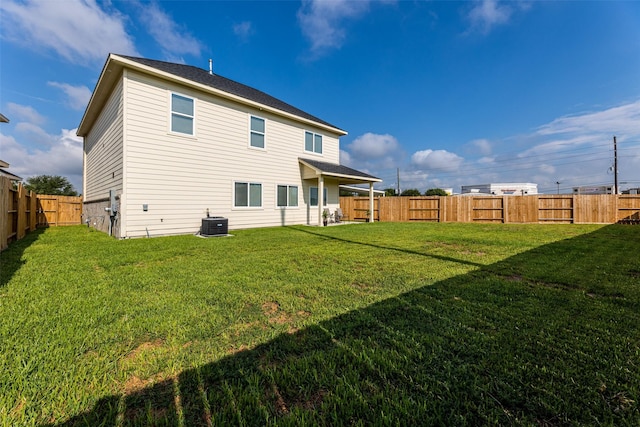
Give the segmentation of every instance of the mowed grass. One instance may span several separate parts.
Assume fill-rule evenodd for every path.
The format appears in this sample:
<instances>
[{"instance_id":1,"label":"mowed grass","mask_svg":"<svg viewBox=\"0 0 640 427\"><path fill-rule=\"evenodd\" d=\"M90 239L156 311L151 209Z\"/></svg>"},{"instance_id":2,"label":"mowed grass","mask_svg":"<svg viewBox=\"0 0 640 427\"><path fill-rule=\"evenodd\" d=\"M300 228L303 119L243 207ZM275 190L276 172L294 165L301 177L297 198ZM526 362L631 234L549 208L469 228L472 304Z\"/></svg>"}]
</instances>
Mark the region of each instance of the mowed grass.
<instances>
[{"instance_id":1,"label":"mowed grass","mask_svg":"<svg viewBox=\"0 0 640 427\"><path fill-rule=\"evenodd\" d=\"M84 227L53 228L33 233L0 254L0 426L67 425L511 425L640 425L640 226L373 223L321 228L303 226L235 231L234 237L205 239L189 236L118 241Z\"/></svg>"}]
</instances>

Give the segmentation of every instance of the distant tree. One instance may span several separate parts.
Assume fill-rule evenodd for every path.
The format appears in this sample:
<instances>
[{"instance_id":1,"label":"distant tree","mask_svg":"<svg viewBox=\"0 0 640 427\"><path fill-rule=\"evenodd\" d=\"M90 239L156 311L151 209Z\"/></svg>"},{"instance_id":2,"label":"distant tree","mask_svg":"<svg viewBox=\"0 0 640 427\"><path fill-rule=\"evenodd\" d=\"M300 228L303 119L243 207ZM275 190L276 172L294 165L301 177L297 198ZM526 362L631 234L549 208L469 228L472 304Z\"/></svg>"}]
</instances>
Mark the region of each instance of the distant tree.
<instances>
[{"instance_id":1,"label":"distant tree","mask_svg":"<svg viewBox=\"0 0 640 427\"><path fill-rule=\"evenodd\" d=\"M433 189L429 189L425 192L425 196L447 196L448 194L445 190L438 188L431 188Z\"/></svg>"},{"instance_id":2,"label":"distant tree","mask_svg":"<svg viewBox=\"0 0 640 427\"><path fill-rule=\"evenodd\" d=\"M397 196L397 192L395 188L386 188L385 190L384 188L385 196Z\"/></svg>"},{"instance_id":3,"label":"distant tree","mask_svg":"<svg viewBox=\"0 0 640 427\"><path fill-rule=\"evenodd\" d=\"M46 175L41 175L28 178L24 188L30 191L33 191L38 194L51 195L77 196L77 193L66 177Z\"/></svg>"},{"instance_id":4,"label":"distant tree","mask_svg":"<svg viewBox=\"0 0 640 427\"><path fill-rule=\"evenodd\" d=\"M420 191L418 189L412 188L414 189L409 189L402 191L401 196L418 196L422 195Z\"/></svg>"}]
</instances>

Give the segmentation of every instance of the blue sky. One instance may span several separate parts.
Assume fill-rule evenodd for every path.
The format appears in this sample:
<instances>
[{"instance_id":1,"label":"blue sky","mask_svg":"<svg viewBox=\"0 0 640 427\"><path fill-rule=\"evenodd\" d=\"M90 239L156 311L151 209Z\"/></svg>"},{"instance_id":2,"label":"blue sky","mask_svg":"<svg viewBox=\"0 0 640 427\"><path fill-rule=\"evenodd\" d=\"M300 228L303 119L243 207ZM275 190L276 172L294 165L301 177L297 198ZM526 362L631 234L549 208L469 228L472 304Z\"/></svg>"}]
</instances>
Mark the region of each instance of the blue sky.
<instances>
[{"instance_id":1,"label":"blue sky","mask_svg":"<svg viewBox=\"0 0 640 427\"><path fill-rule=\"evenodd\" d=\"M401 188L451 188L460 192L460 186L493 182L534 182L544 192L567 191L573 186L613 183L613 135L617 135L620 188L640 187L640 1L364 1L187 1L1 0L0 5L0 110L11 122L0 126L0 158L11 164L10 171L23 177L44 174L66 175L79 191L82 187L82 141L74 134L109 52L177 62L208 68L208 58L214 59L214 72L268 93L350 132L341 139L341 163L373 174L385 180L379 188L397 187L396 172L399 167Z\"/></svg>"}]
</instances>

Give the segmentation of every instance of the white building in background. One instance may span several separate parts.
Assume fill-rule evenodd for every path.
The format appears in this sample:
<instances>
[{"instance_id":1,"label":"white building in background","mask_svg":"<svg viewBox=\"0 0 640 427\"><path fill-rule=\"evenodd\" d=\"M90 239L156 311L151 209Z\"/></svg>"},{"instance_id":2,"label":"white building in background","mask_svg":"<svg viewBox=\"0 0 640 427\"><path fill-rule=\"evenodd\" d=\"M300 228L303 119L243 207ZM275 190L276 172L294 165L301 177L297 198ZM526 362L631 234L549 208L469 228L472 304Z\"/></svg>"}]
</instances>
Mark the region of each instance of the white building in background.
<instances>
[{"instance_id":1,"label":"white building in background","mask_svg":"<svg viewBox=\"0 0 640 427\"><path fill-rule=\"evenodd\" d=\"M461 194L477 194L496 195L500 196L505 195L529 195L538 194L537 184L533 183L491 183L487 184L465 185L461 187Z\"/></svg>"},{"instance_id":2,"label":"white building in background","mask_svg":"<svg viewBox=\"0 0 640 427\"><path fill-rule=\"evenodd\" d=\"M609 185L601 185L599 186L587 186L573 187L573 194L597 195L600 194L614 194L613 186Z\"/></svg>"}]
</instances>

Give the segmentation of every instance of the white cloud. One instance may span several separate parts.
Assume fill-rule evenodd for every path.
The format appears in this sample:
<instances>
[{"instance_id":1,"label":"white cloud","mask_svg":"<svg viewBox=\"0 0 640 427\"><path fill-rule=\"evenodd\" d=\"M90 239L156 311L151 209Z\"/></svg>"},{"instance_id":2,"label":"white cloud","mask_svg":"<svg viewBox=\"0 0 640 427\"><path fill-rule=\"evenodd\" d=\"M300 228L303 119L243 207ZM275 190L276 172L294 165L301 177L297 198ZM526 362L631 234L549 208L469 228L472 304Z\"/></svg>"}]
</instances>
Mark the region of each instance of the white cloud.
<instances>
[{"instance_id":1,"label":"white cloud","mask_svg":"<svg viewBox=\"0 0 640 427\"><path fill-rule=\"evenodd\" d=\"M622 135L627 134L637 134L640 130L640 100L634 102L610 108L600 111L586 113L579 115L561 117L539 128L536 133L539 135L553 135L575 133L583 135L595 132L600 133L608 133L612 135L618 133Z\"/></svg>"},{"instance_id":2,"label":"white cloud","mask_svg":"<svg viewBox=\"0 0 640 427\"><path fill-rule=\"evenodd\" d=\"M18 122L15 126L15 132L30 143L34 143L40 146L48 146L51 144L52 140L51 136L43 129L39 126L35 124L28 122Z\"/></svg>"},{"instance_id":3,"label":"white cloud","mask_svg":"<svg viewBox=\"0 0 640 427\"><path fill-rule=\"evenodd\" d=\"M84 110L88 103L92 93L88 87L82 85L80 86L74 86L66 83L52 82L48 82L48 85L54 87L61 89L67 96L68 100L67 102L70 107L75 110Z\"/></svg>"},{"instance_id":4,"label":"white cloud","mask_svg":"<svg viewBox=\"0 0 640 427\"><path fill-rule=\"evenodd\" d=\"M560 117L540 127L533 133L524 137L531 147L517 155L520 157L529 157L535 155L551 155L557 153L565 153L572 154L571 150L580 149L584 151L574 151L577 155L592 147L612 147L613 136L617 134L617 140L620 148L624 148L626 142L640 140L640 100L633 102L593 112L587 112L582 114Z\"/></svg>"},{"instance_id":5,"label":"white cloud","mask_svg":"<svg viewBox=\"0 0 640 427\"><path fill-rule=\"evenodd\" d=\"M412 164L420 168L438 171L455 171L460 167L464 160L463 158L453 153L443 150L434 150L428 149L420 151L414 153L411 158Z\"/></svg>"},{"instance_id":6,"label":"white cloud","mask_svg":"<svg viewBox=\"0 0 640 427\"><path fill-rule=\"evenodd\" d=\"M56 52L70 62L83 64L96 61L103 61L109 52L133 55L138 55L131 36L125 30L125 17L116 11L105 11L93 0L67 0L63 3L49 0L29 0L22 2L11 0L3 0L0 5L3 17L3 35L15 42L36 50L50 49Z\"/></svg>"},{"instance_id":7,"label":"white cloud","mask_svg":"<svg viewBox=\"0 0 640 427\"><path fill-rule=\"evenodd\" d=\"M552 166L554 165L543 164L538 168L540 172L546 175L548 175L556 173L556 167Z\"/></svg>"},{"instance_id":8,"label":"white cloud","mask_svg":"<svg viewBox=\"0 0 640 427\"><path fill-rule=\"evenodd\" d=\"M146 27L149 33L161 47L170 60L174 60L181 55L186 54L199 56L203 45L193 36L187 32L185 28L181 28L170 16L161 9L157 3L153 2L148 5L141 5L140 19Z\"/></svg>"},{"instance_id":9,"label":"white cloud","mask_svg":"<svg viewBox=\"0 0 640 427\"><path fill-rule=\"evenodd\" d=\"M77 129L62 129L59 135L48 135L49 141L45 149L30 149L16 141L15 137L0 134L0 145L2 149L2 158L9 163L11 172L25 179L38 175L59 175L67 177L77 191L82 192L82 160L83 156L82 139L75 135Z\"/></svg>"},{"instance_id":10,"label":"white cloud","mask_svg":"<svg viewBox=\"0 0 640 427\"><path fill-rule=\"evenodd\" d=\"M495 157L485 156L486 157L482 157L477 160L477 163L484 165L489 165L495 163Z\"/></svg>"},{"instance_id":11,"label":"white cloud","mask_svg":"<svg viewBox=\"0 0 640 427\"><path fill-rule=\"evenodd\" d=\"M399 144L396 138L391 135L387 134L382 135L370 133L367 133L358 137L350 144L348 146L350 152L353 157L362 160L380 159L390 155L392 156L399 152Z\"/></svg>"},{"instance_id":12,"label":"white cloud","mask_svg":"<svg viewBox=\"0 0 640 427\"><path fill-rule=\"evenodd\" d=\"M297 14L299 24L305 37L311 42L311 51L316 54L320 54L329 49L340 48L344 43L346 36L346 32L341 26L346 19L354 19L360 17L368 11L370 0L364 0L358 1L346 0L303 0L302 5Z\"/></svg>"},{"instance_id":13,"label":"white cloud","mask_svg":"<svg viewBox=\"0 0 640 427\"><path fill-rule=\"evenodd\" d=\"M26 121L35 125L41 125L45 123L46 119L41 115L31 106L26 106L9 102L7 105L7 113L12 116L12 120Z\"/></svg>"},{"instance_id":14,"label":"white cloud","mask_svg":"<svg viewBox=\"0 0 640 427\"><path fill-rule=\"evenodd\" d=\"M233 30L234 34L240 38L245 43L255 32L252 23L249 21L242 21L244 22L237 23L233 25Z\"/></svg>"},{"instance_id":15,"label":"white cloud","mask_svg":"<svg viewBox=\"0 0 640 427\"><path fill-rule=\"evenodd\" d=\"M553 154L560 151L568 151L572 149L577 148L586 144L595 142L598 138L594 135L584 134L571 137L561 138L563 137L555 138L549 141L539 133L534 133L534 134L524 137L531 140L532 146L529 148L515 155L514 157L521 158L527 158L534 155Z\"/></svg>"},{"instance_id":16,"label":"white cloud","mask_svg":"<svg viewBox=\"0 0 640 427\"><path fill-rule=\"evenodd\" d=\"M388 134L383 134L365 133L346 146L344 150L340 150L340 163L345 165L384 179L387 184L395 180L396 168L400 166L405 154L396 138ZM393 169L393 180L389 181L388 177L384 177Z\"/></svg>"},{"instance_id":17,"label":"white cloud","mask_svg":"<svg viewBox=\"0 0 640 427\"><path fill-rule=\"evenodd\" d=\"M479 153L484 156L490 155L492 151L492 146L490 141L486 139L476 139L471 141L468 145L471 147L472 151Z\"/></svg>"},{"instance_id":18,"label":"white cloud","mask_svg":"<svg viewBox=\"0 0 640 427\"><path fill-rule=\"evenodd\" d=\"M484 34L489 33L495 26L507 23L513 13L513 9L508 5L498 1L499 0L479 0L474 2L474 5L469 12L467 16L471 24L471 31L478 31Z\"/></svg>"},{"instance_id":19,"label":"white cloud","mask_svg":"<svg viewBox=\"0 0 640 427\"><path fill-rule=\"evenodd\" d=\"M429 173L421 170L410 170L406 171L402 170L400 174L400 188L401 192L405 190L415 188L419 190L423 193L429 188L432 188L431 181L429 178Z\"/></svg>"},{"instance_id":20,"label":"white cloud","mask_svg":"<svg viewBox=\"0 0 640 427\"><path fill-rule=\"evenodd\" d=\"M352 165L352 160L350 155L347 151L341 150L340 149L339 156L339 160L341 165L350 166Z\"/></svg>"}]
</instances>

